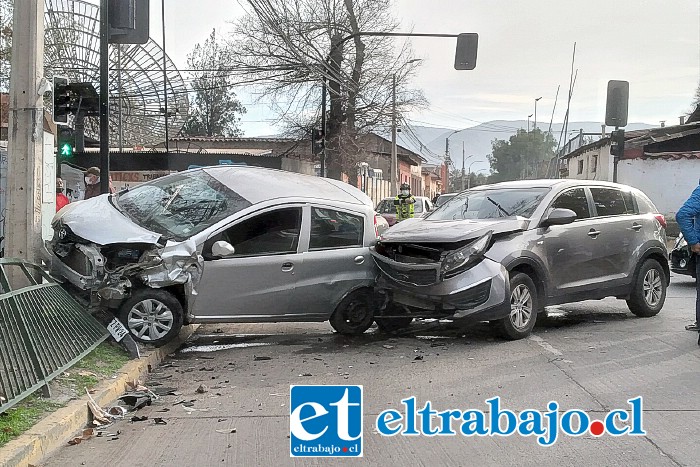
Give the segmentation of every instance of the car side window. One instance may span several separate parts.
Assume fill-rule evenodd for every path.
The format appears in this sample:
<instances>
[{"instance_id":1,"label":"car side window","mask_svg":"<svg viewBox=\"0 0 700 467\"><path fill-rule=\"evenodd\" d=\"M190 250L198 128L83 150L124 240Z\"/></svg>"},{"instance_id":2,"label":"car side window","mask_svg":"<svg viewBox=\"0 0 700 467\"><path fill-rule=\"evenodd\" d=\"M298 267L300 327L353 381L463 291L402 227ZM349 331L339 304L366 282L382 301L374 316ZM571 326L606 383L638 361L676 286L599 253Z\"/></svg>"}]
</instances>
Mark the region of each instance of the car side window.
<instances>
[{"instance_id":1,"label":"car side window","mask_svg":"<svg viewBox=\"0 0 700 467\"><path fill-rule=\"evenodd\" d=\"M621 191L613 188L591 188L591 192L598 217L607 216L614 216L627 214L627 209Z\"/></svg>"},{"instance_id":2,"label":"car side window","mask_svg":"<svg viewBox=\"0 0 700 467\"><path fill-rule=\"evenodd\" d=\"M302 213L302 208L285 208L259 214L236 224L210 239L205 244L204 253L211 255L211 246L217 241L225 241L231 244L235 250L233 257L285 254L296 253L299 241Z\"/></svg>"},{"instance_id":3,"label":"car side window","mask_svg":"<svg viewBox=\"0 0 700 467\"><path fill-rule=\"evenodd\" d=\"M640 214L657 213L658 211L654 204L646 196L640 193L637 193L635 198L636 198L638 209Z\"/></svg>"},{"instance_id":4,"label":"car side window","mask_svg":"<svg viewBox=\"0 0 700 467\"><path fill-rule=\"evenodd\" d=\"M311 212L311 231L309 248L312 250L329 249L348 247L363 246L364 230L364 221L363 217L334 210L316 207L312 207Z\"/></svg>"},{"instance_id":5,"label":"car side window","mask_svg":"<svg viewBox=\"0 0 700 467\"><path fill-rule=\"evenodd\" d=\"M622 194L626 209L626 213L634 215L639 213L635 199L634 194L630 191L622 191Z\"/></svg>"},{"instance_id":6,"label":"car side window","mask_svg":"<svg viewBox=\"0 0 700 467\"><path fill-rule=\"evenodd\" d=\"M381 201L377 207L377 212L381 214L395 214L396 212L395 207L393 203L393 199L386 199Z\"/></svg>"},{"instance_id":7,"label":"car side window","mask_svg":"<svg viewBox=\"0 0 700 467\"><path fill-rule=\"evenodd\" d=\"M559 195L552 205L551 207L554 208L570 209L576 213L578 219L590 218L590 212L588 202L584 188L576 188L567 191Z\"/></svg>"}]
</instances>

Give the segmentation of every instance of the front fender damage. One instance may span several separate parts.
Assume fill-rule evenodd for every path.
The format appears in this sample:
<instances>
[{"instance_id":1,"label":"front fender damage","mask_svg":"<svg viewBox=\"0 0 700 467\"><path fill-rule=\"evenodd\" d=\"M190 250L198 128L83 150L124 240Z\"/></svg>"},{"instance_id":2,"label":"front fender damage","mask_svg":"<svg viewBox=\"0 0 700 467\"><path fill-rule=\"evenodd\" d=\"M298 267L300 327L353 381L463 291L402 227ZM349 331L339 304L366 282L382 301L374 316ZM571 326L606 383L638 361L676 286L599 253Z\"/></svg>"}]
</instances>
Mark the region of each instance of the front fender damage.
<instances>
[{"instance_id":1,"label":"front fender damage","mask_svg":"<svg viewBox=\"0 0 700 467\"><path fill-rule=\"evenodd\" d=\"M144 253L137 263L129 264L106 273L104 278L97 291L97 299L101 305L110 308L117 307L124 300L128 298L133 287L140 284L153 288L162 288L179 285L184 287L186 303L182 303L184 309L189 310L197 293L197 286L201 277L204 260L197 250L195 242L191 239L183 242L176 242L168 241L164 247L150 250Z\"/></svg>"}]
</instances>

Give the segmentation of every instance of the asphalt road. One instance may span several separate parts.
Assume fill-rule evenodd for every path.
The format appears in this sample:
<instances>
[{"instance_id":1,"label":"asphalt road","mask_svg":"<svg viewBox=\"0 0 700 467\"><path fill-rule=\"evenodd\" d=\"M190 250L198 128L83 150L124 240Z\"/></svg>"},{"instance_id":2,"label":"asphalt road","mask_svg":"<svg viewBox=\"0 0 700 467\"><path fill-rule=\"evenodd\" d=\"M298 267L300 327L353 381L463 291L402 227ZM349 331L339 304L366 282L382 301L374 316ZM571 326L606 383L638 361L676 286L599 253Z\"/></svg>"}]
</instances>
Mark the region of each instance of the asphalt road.
<instances>
[{"instance_id":1,"label":"asphalt road","mask_svg":"<svg viewBox=\"0 0 700 467\"><path fill-rule=\"evenodd\" d=\"M152 374L147 384L152 388L174 387L179 395L165 396L137 413L150 418L140 422L120 421L108 431L121 432L117 439L94 438L75 446L66 446L47 460L46 466L171 466L336 465L359 462L376 465L528 465L655 466L700 465L700 400L700 351L696 334L683 329L694 318L694 280L674 274L664 310L656 317L643 319L630 315L624 302L611 299L549 308L551 317L541 321L530 338L510 343L493 337L487 324L461 330L444 323L414 323L408 335L390 338L371 331L358 338L347 338L334 334L328 324L297 324L202 326L189 343ZM421 406L429 399L436 409L486 409L485 400L500 395L502 405L515 411L545 408L550 399L559 402L562 411L577 408L598 416L612 409L628 409L627 399L642 395L644 400L643 436L560 437L553 447L540 447L533 437L396 436L383 438L375 429L376 415L388 408L403 409L400 400L413 395ZM360 384L364 386L364 457L360 462L340 459L291 459L289 455L289 384ZM168 425L155 425L153 417L162 417ZM204 394L194 392L202 383L208 387ZM176 402L195 400L190 408Z\"/></svg>"}]
</instances>

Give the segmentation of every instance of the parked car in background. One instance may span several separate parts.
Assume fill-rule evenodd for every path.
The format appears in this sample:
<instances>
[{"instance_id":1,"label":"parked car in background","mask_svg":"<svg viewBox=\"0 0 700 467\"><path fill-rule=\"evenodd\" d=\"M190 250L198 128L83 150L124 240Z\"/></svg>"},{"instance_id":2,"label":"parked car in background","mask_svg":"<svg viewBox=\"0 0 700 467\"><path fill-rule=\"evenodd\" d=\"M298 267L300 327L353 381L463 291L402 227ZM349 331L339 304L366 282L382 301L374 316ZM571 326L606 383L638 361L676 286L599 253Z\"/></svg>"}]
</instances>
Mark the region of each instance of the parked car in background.
<instances>
[{"instance_id":1,"label":"parked car in background","mask_svg":"<svg viewBox=\"0 0 700 467\"><path fill-rule=\"evenodd\" d=\"M389 225L392 226L396 223L396 210L393 197L388 197L381 200L376 209L379 214L386 219ZM429 198L420 196L415 196L416 202L414 208L414 213L415 217L422 217L428 214L433 209L433 205Z\"/></svg>"},{"instance_id":2,"label":"parked car in background","mask_svg":"<svg viewBox=\"0 0 700 467\"><path fill-rule=\"evenodd\" d=\"M443 193L445 194L440 194L437 199L435 204L435 208L439 207L443 205L452 198L458 194L456 193Z\"/></svg>"},{"instance_id":3,"label":"parked car in background","mask_svg":"<svg viewBox=\"0 0 700 467\"><path fill-rule=\"evenodd\" d=\"M183 323L314 321L328 320L337 331L346 335L364 332L373 322L372 294L377 272L368 248L378 239L378 230L387 228L374 210L370 198L350 185L334 180L268 169L239 166L219 166L192 170L165 176L114 195L105 195L67 205L53 220L54 238L46 244L44 255L52 273L70 284L77 295L114 311L136 340L161 346L177 335Z\"/></svg>"},{"instance_id":4,"label":"parked car in background","mask_svg":"<svg viewBox=\"0 0 700 467\"><path fill-rule=\"evenodd\" d=\"M690 275L695 278L696 276L696 268L697 256L691 250L681 232L675 242L674 247L670 254L671 271L679 274Z\"/></svg>"},{"instance_id":5,"label":"parked car in background","mask_svg":"<svg viewBox=\"0 0 700 467\"><path fill-rule=\"evenodd\" d=\"M642 192L632 187L612 183L578 180L529 180L481 186L458 194L424 218L400 223L388 231L371 251L381 273L377 287L384 300L375 318L381 329L392 330L407 326L413 318L442 318L495 322L506 338L517 339L528 336L544 306L609 297L625 299L631 312L640 317L655 316L663 306L670 277L664 218Z\"/></svg>"}]
</instances>

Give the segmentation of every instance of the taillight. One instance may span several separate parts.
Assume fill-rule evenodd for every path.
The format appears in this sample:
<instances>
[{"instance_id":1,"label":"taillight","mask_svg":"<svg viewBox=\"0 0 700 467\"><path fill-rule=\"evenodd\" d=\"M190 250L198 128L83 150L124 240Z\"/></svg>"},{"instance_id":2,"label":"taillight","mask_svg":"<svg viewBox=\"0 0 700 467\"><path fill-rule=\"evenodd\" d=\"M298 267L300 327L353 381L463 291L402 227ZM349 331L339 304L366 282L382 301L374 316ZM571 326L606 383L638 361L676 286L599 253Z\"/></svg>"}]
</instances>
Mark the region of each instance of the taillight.
<instances>
[{"instance_id":1,"label":"taillight","mask_svg":"<svg viewBox=\"0 0 700 467\"><path fill-rule=\"evenodd\" d=\"M656 219L664 229L667 227L667 222L666 224L665 216L661 214L655 214L655 217Z\"/></svg>"},{"instance_id":2,"label":"taillight","mask_svg":"<svg viewBox=\"0 0 700 467\"><path fill-rule=\"evenodd\" d=\"M378 238L380 237L378 230L377 215L376 213L374 216L374 223L375 237Z\"/></svg>"}]
</instances>

